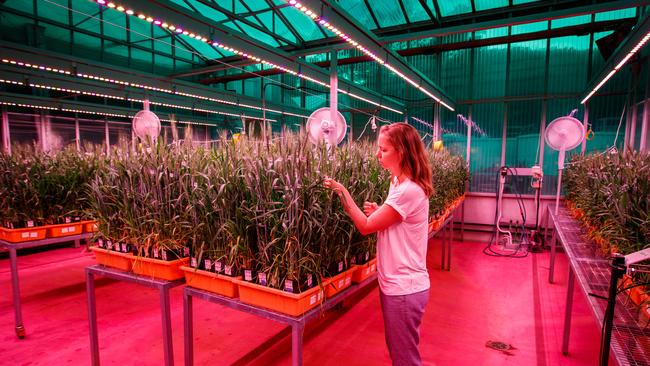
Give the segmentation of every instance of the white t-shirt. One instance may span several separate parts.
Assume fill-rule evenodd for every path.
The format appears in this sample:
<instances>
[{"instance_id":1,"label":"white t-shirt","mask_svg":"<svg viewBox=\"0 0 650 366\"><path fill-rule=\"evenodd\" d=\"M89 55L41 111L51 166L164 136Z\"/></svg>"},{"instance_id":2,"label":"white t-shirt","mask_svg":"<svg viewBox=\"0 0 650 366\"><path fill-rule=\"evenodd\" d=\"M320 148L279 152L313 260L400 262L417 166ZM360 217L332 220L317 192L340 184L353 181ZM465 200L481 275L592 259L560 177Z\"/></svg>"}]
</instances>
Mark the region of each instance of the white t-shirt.
<instances>
[{"instance_id":1,"label":"white t-shirt","mask_svg":"<svg viewBox=\"0 0 650 366\"><path fill-rule=\"evenodd\" d=\"M406 178L402 183L391 182L388 196L384 203L395 209L402 216L402 221L378 232L377 241L377 256L379 285L383 293L391 296L406 295L424 291L430 287L430 283L426 263L428 235L428 218L429 200L420 186Z\"/></svg>"}]
</instances>

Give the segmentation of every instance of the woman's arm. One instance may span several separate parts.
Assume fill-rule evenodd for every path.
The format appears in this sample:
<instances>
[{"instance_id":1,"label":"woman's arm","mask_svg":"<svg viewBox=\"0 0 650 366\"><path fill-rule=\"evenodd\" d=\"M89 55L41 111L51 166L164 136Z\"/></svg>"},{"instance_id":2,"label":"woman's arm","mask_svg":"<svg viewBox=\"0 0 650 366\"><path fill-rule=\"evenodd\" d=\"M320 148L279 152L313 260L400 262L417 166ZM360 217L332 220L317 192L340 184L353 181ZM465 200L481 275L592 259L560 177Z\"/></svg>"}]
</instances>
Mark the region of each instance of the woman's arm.
<instances>
[{"instance_id":1,"label":"woman's arm","mask_svg":"<svg viewBox=\"0 0 650 366\"><path fill-rule=\"evenodd\" d=\"M338 194L341 199L344 209L362 235L368 235L385 229L396 223L402 222L402 217L395 209L388 205L382 205L369 216L366 216L356 204L352 198L349 192L343 185L332 179L326 178L324 182L324 186L331 189Z\"/></svg>"}]
</instances>

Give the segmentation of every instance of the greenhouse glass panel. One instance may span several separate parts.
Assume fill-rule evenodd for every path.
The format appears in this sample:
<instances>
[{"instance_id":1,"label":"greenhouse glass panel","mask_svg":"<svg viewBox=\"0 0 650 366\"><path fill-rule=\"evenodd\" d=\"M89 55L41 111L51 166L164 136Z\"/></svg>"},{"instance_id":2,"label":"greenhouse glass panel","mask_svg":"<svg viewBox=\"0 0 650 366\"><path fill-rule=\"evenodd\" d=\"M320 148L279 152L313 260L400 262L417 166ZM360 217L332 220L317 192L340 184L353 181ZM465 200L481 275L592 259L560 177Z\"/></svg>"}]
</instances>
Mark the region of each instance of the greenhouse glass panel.
<instances>
[{"instance_id":1,"label":"greenhouse glass panel","mask_svg":"<svg viewBox=\"0 0 650 366\"><path fill-rule=\"evenodd\" d=\"M544 31L548 29L548 21L542 21L540 22L530 23L519 25L513 25L512 27L511 34L513 35L529 33Z\"/></svg>"},{"instance_id":2,"label":"greenhouse glass panel","mask_svg":"<svg viewBox=\"0 0 650 366\"><path fill-rule=\"evenodd\" d=\"M348 14L352 15L354 20L360 23L368 29L372 30L377 29L377 25L374 21L371 14L365 4L364 0L344 0L346 1L342 4L339 1L339 5L344 5L344 9Z\"/></svg>"},{"instance_id":3,"label":"greenhouse glass panel","mask_svg":"<svg viewBox=\"0 0 650 366\"><path fill-rule=\"evenodd\" d=\"M636 151L640 148L641 136L643 121L643 103L635 105L636 113L636 122L634 132L633 147Z\"/></svg>"},{"instance_id":4,"label":"greenhouse glass panel","mask_svg":"<svg viewBox=\"0 0 650 366\"><path fill-rule=\"evenodd\" d=\"M128 64L128 58L129 52L128 47L120 44L105 40L104 45L105 52L104 53L103 61L108 62L114 62L120 64ZM151 69L151 67L148 68Z\"/></svg>"},{"instance_id":5,"label":"greenhouse glass panel","mask_svg":"<svg viewBox=\"0 0 650 366\"><path fill-rule=\"evenodd\" d=\"M260 78L251 78L253 79L249 79L243 80L244 86L243 84L243 89L244 95L246 95L254 97L259 98L261 94L261 82ZM268 87L265 89L269 89L273 87Z\"/></svg>"},{"instance_id":6,"label":"greenhouse glass panel","mask_svg":"<svg viewBox=\"0 0 650 366\"><path fill-rule=\"evenodd\" d=\"M507 89L507 95L512 96L543 94L545 90L546 44L547 40L541 40L513 43L510 48L510 52L509 77Z\"/></svg>"},{"instance_id":7,"label":"greenhouse glass panel","mask_svg":"<svg viewBox=\"0 0 650 366\"><path fill-rule=\"evenodd\" d=\"M110 38L121 41L126 41L127 37L127 33L126 20L127 15L123 13L115 11L105 11L103 14L103 35ZM145 22L139 19L131 17L131 23Z\"/></svg>"},{"instance_id":8,"label":"greenhouse glass panel","mask_svg":"<svg viewBox=\"0 0 650 366\"><path fill-rule=\"evenodd\" d=\"M588 82L587 67L589 59L590 36L587 35L583 36L574 36L555 38L550 39L549 61L548 64L548 92L552 94L581 93L584 89Z\"/></svg>"},{"instance_id":9,"label":"greenhouse glass panel","mask_svg":"<svg viewBox=\"0 0 650 366\"><path fill-rule=\"evenodd\" d=\"M47 43L47 48L58 52L62 52L69 53L72 47L71 36L71 32L67 29L51 25L46 27L44 32Z\"/></svg>"},{"instance_id":10,"label":"greenhouse glass panel","mask_svg":"<svg viewBox=\"0 0 650 366\"><path fill-rule=\"evenodd\" d=\"M513 0L513 5L517 5L529 3L539 1L541 0Z\"/></svg>"},{"instance_id":11,"label":"greenhouse glass panel","mask_svg":"<svg viewBox=\"0 0 650 366\"><path fill-rule=\"evenodd\" d=\"M471 59L473 51L470 49L449 51L442 54L440 83L441 88L446 91L449 95L453 95L457 99L470 99L470 91L471 81L469 77L471 70Z\"/></svg>"},{"instance_id":12,"label":"greenhouse glass panel","mask_svg":"<svg viewBox=\"0 0 650 366\"><path fill-rule=\"evenodd\" d=\"M384 0L382 1L377 1L369 2L376 17L379 24L380 28L388 27L406 23L406 20L399 4L398 0Z\"/></svg>"},{"instance_id":13,"label":"greenhouse glass panel","mask_svg":"<svg viewBox=\"0 0 650 366\"><path fill-rule=\"evenodd\" d=\"M213 59L220 58L221 54L211 45L184 35L183 34L182 38L185 43L190 45L190 47L200 55L204 57L209 59ZM163 50L166 54L171 52L171 44L159 42L167 48ZM157 49L159 49L158 46L157 44Z\"/></svg>"},{"instance_id":14,"label":"greenhouse glass panel","mask_svg":"<svg viewBox=\"0 0 650 366\"><path fill-rule=\"evenodd\" d=\"M404 7L407 13L410 22L415 22L429 20L431 19L425 10L422 6L419 0L403 0Z\"/></svg>"},{"instance_id":15,"label":"greenhouse glass panel","mask_svg":"<svg viewBox=\"0 0 650 366\"><path fill-rule=\"evenodd\" d=\"M8 113L10 144L31 144L38 143L38 135L36 125L36 118L40 118L38 116L33 114L13 113Z\"/></svg>"},{"instance_id":16,"label":"greenhouse glass panel","mask_svg":"<svg viewBox=\"0 0 650 366\"><path fill-rule=\"evenodd\" d=\"M596 22L600 21L615 20L619 19L632 18L636 16L636 8L629 8L627 9L617 10L613 11L597 13L595 15L595 20Z\"/></svg>"},{"instance_id":17,"label":"greenhouse glass panel","mask_svg":"<svg viewBox=\"0 0 650 366\"><path fill-rule=\"evenodd\" d=\"M109 121L108 125L109 127L109 140L111 146L116 146L129 149L127 147L131 140L132 135L130 123L119 122L113 121Z\"/></svg>"},{"instance_id":18,"label":"greenhouse glass panel","mask_svg":"<svg viewBox=\"0 0 650 366\"><path fill-rule=\"evenodd\" d=\"M540 144L544 143L539 134L541 124L542 104L542 100L528 100L530 101L508 102L507 107L506 146L505 165L509 167L515 167L528 168L539 164L539 152L541 148ZM530 186L531 178L523 176L512 177L509 181L510 187L505 193L534 194L535 190Z\"/></svg>"},{"instance_id":19,"label":"greenhouse glass panel","mask_svg":"<svg viewBox=\"0 0 650 366\"><path fill-rule=\"evenodd\" d=\"M101 39L97 37L90 36L80 33L75 33L74 38L75 45L72 49L72 54L79 57L87 57L94 54L89 52L89 50L94 49L101 49ZM99 53L99 57L101 60L102 55ZM98 52L93 53L98 54Z\"/></svg>"},{"instance_id":20,"label":"greenhouse glass panel","mask_svg":"<svg viewBox=\"0 0 650 366\"><path fill-rule=\"evenodd\" d=\"M470 165L471 182L470 187L470 192L495 192L496 176L501 165L502 135L503 127L504 103L484 103L472 105L472 115L471 120L480 130L476 128L472 128ZM460 121L466 131L469 118Z\"/></svg>"},{"instance_id":21,"label":"greenhouse glass panel","mask_svg":"<svg viewBox=\"0 0 650 366\"><path fill-rule=\"evenodd\" d=\"M301 38L307 41L319 39L323 39L323 34L318 27L314 21L310 18L306 16L299 10L294 7L286 7L279 9L282 13L291 23L294 29L298 30L299 34Z\"/></svg>"},{"instance_id":22,"label":"greenhouse glass panel","mask_svg":"<svg viewBox=\"0 0 650 366\"><path fill-rule=\"evenodd\" d=\"M555 29L565 27L586 24L591 22L591 15L583 15L574 17L555 19L551 20L551 29Z\"/></svg>"},{"instance_id":23,"label":"greenhouse glass panel","mask_svg":"<svg viewBox=\"0 0 650 366\"><path fill-rule=\"evenodd\" d=\"M453 1L437 1L440 9L440 17L445 17L462 14L468 13L472 12L471 0L457 0Z\"/></svg>"},{"instance_id":24,"label":"greenhouse glass panel","mask_svg":"<svg viewBox=\"0 0 650 366\"><path fill-rule=\"evenodd\" d=\"M265 1L253 0L240 0L241 2L246 4L250 10L254 12L257 11L269 8L267 3Z\"/></svg>"},{"instance_id":25,"label":"greenhouse glass panel","mask_svg":"<svg viewBox=\"0 0 650 366\"><path fill-rule=\"evenodd\" d=\"M507 56L508 45L497 45L493 46L488 46L474 49L474 66L472 92L472 99L480 99L500 97L505 97Z\"/></svg>"},{"instance_id":26,"label":"greenhouse glass panel","mask_svg":"<svg viewBox=\"0 0 650 366\"><path fill-rule=\"evenodd\" d=\"M51 19L56 19L62 22L67 23L68 15L68 0L50 0L46 1L34 1L36 8L36 14L40 16L46 16ZM21 2L26 3L31 2L24 0L18 0ZM21 10L25 9L25 5L20 5ZM27 8L28 7L32 8L28 4Z\"/></svg>"},{"instance_id":27,"label":"greenhouse glass panel","mask_svg":"<svg viewBox=\"0 0 650 366\"><path fill-rule=\"evenodd\" d=\"M159 55L154 55L154 62L153 66L154 70L154 73L169 74L175 72L175 66L173 58Z\"/></svg>"},{"instance_id":28,"label":"greenhouse glass panel","mask_svg":"<svg viewBox=\"0 0 650 366\"><path fill-rule=\"evenodd\" d=\"M486 10L501 7L507 7L509 4L509 0L473 0L475 5L475 10L478 11Z\"/></svg>"},{"instance_id":29,"label":"greenhouse glass panel","mask_svg":"<svg viewBox=\"0 0 650 366\"><path fill-rule=\"evenodd\" d=\"M10 9L14 9L22 11L28 13L33 13L34 11L34 4L36 4L37 3L33 1L17 0L8 0L3 3L3 6L5 6ZM5 19L3 19L3 22L5 22ZM95 6L96 10L97 6Z\"/></svg>"},{"instance_id":30,"label":"greenhouse glass panel","mask_svg":"<svg viewBox=\"0 0 650 366\"><path fill-rule=\"evenodd\" d=\"M228 19L226 15L212 7L206 5L198 0L170 0L180 6L184 7L188 9L192 12L196 12L210 19L215 22L219 22Z\"/></svg>"},{"instance_id":31,"label":"greenhouse glass panel","mask_svg":"<svg viewBox=\"0 0 650 366\"><path fill-rule=\"evenodd\" d=\"M103 120L90 120L80 119L79 123L80 139L82 146L89 144L94 145L98 145L103 146L105 143L105 126Z\"/></svg>"},{"instance_id":32,"label":"greenhouse glass panel","mask_svg":"<svg viewBox=\"0 0 650 366\"><path fill-rule=\"evenodd\" d=\"M262 42L273 47L278 47L280 44L275 38L248 25L240 21L234 21L244 32L246 34L254 39ZM224 24L227 25L227 23ZM237 28L232 28L235 29Z\"/></svg>"},{"instance_id":33,"label":"greenhouse glass panel","mask_svg":"<svg viewBox=\"0 0 650 366\"><path fill-rule=\"evenodd\" d=\"M509 28L510 27L501 27L499 28L495 28L477 31L474 32L474 38L477 39L485 39L490 38L503 37L508 36Z\"/></svg>"}]
</instances>

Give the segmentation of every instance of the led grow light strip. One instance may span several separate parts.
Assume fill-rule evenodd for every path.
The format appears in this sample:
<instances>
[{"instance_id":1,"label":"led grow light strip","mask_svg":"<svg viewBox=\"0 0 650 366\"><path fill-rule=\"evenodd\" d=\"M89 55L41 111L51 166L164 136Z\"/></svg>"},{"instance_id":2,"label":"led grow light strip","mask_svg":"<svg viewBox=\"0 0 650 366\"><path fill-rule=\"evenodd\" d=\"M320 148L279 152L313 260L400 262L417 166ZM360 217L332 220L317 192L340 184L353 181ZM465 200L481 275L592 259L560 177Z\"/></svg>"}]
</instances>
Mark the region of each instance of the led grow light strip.
<instances>
[{"instance_id":1,"label":"led grow light strip","mask_svg":"<svg viewBox=\"0 0 650 366\"><path fill-rule=\"evenodd\" d=\"M137 13L137 18L144 20L155 25L173 32L187 36L212 46L216 48L220 48L240 56L268 66L291 74L326 87L330 88L329 84L312 78L283 66L281 66L256 56L232 47L222 42L217 41L196 33L190 32L182 26L168 23L143 13ZM130 9L111 1L101 0L95 0L97 4L126 13L127 15L136 16L136 11ZM373 102L372 104L399 114L403 114L402 112L385 106L379 103ZM362 101L369 101L363 97ZM360 99L358 96L354 95L355 98ZM308 116L303 117L308 119ZM378 61L380 60L375 56Z\"/></svg>"},{"instance_id":2,"label":"led grow light strip","mask_svg":"<svg viewBox=\"0 0 650 366\"><path fill-rule=\"evenodd\" d=\"M348 35L344 33L328 22L328 21L321 17L314 11L310 9L296 0L289 0L288 3L302 12L316 22L329 30L337 36L344 40L381 65L385 67L396 75L424 93L451 111L455 110L417 82L413 80L379 57L374 53Z\"/></svg>"},{"instance_id":3,"label":"led grow light strip","mask_svg":"<svg viewBox=\"0 0 650 366\"><path fill-rule=\"evenodd\" d=\"M31 108L40 109L53 110L57 110L59 109L55 107L51 107L36 105L29 104L19 103L8 102L0 101L0 105L13 106Z\"/></svg>"},{"instance_id":4,"label":"led grow light strip","mask_svg":"<svg viewBox=\"0 0 650 366\"><path fill-rule=\"evenodd\" d=\"M581 102L581 104L585 104L587 100L593 96L612 76L626 64L628 60L638 52L650 39L650 32L648 32L626 55L589 93Z\"/></svg>"},{"instance_id":5,"label":"led grow light strip","mask_svg":"<svg viewBox=\"0 0 650 366\"><path fill-rule=\"evenodd\" d=\"M74 73L68 70L64 70L41 65L34 64L3 58L2 63L34 69L46 71L73 76L75 75L83 78L95 80L108 83L161 92L193 98L203 100L260 110L263 109L260 107L242 103L237 103L225 100L188 93L176 91L140 84L92 75L80 73ZM81 94L108 98L125 100L124 98L98 93L87 92L63 88L49 86L38 84L29 84L29 86L34 87ZM304 118L308 118L308 116L266 108L266 111L280 114L284 114ZM9 83L19 85L26 85L22 82L0 79L0 83Z\"/></svg>"}]
</instances>

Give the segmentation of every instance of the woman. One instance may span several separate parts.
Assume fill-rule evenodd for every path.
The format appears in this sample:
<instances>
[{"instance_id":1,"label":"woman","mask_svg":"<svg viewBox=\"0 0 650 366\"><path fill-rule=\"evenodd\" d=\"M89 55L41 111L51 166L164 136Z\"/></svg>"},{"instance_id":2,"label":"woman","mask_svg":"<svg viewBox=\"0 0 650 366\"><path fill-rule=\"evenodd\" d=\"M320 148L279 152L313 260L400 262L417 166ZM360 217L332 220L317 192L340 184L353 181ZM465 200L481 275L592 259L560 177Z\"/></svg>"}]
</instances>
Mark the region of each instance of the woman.
<instances>
[{"instance_id":1,"label":"woman","mask_svg":"<svg viewBox=\"0 0 650 366\"><path fill-rule=\"evenodd\" d=\"M429 198L433 193L431 170L424 146L415 128L405 123L398 123L384 126L379 130L377 157L382 166L391 172L391 182L388 196L381 206L373 202L365 202L363 211L356 205L347 189L333 179L325 179L324 186L333 190L341 198L344 209L358 230L364 235L377 232L377 256L380 297L385 328L386 341L393 365L421 365L421 359L418 348L419 340L419 328L425 307L428 301L430 284L426 264Z\"/></svg>"}]
</instances>

